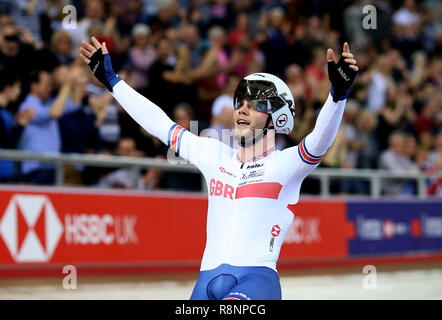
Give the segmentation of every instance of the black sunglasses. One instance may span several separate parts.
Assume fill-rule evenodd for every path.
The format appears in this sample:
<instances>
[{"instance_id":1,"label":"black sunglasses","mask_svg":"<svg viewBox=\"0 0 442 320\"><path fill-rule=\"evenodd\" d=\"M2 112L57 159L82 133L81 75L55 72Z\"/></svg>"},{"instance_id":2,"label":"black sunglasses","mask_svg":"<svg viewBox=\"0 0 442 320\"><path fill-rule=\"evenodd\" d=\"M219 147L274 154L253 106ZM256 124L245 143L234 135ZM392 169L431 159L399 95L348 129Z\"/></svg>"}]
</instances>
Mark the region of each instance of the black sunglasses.
<instances>
[{"instance_id":1,"label":"black sunglasses","mask_svg":"<svg viewBox=\"0 0 442 320\"><path fill-rule=\"evenodd\" d=\"M234 110L236 110L242 106L244 105L244 101L246 101L248 105L248 106L257 111L266 113L270 113L274 112L278 110L285 105L285 101L278 96L277 97L273 97L265 99L252 99L242 98L244 99L239 98L235 99L234 104Z\"/></svg>"}]
</instances>

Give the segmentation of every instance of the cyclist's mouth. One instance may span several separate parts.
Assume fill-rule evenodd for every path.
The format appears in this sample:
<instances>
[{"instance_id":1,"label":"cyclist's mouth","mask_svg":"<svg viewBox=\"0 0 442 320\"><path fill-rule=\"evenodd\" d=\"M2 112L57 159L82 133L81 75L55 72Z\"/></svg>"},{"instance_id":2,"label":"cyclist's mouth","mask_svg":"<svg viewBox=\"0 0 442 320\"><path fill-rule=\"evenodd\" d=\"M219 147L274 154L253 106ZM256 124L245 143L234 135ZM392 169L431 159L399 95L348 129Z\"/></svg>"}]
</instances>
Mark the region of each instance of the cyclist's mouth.
<instances>
[{"instance_id":1,"label":"cyclist's mouth","mask_svg":"<svg viewBox=\"0 0 442 320\"><path fill-rule=\"evenodd\" d=\"M249 122L243 119L238 119L236 123L238 128L245 128L249 126L250 124Z\"/></svg>"}]
</instances>

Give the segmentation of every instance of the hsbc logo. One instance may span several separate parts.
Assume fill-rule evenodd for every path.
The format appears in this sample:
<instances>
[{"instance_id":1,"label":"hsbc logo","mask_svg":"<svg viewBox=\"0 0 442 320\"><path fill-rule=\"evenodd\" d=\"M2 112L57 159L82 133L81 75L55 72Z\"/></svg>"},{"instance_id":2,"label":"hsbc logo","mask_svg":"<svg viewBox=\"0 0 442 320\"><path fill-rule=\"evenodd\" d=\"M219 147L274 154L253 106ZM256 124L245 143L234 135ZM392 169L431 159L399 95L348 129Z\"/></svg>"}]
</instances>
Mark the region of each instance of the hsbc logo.
<instances>
[{"instance_id":1,"label":"hsbc logo","mask_svg":"<svg viewBox=\"0 0 442 320\"><path fill-rule=\"evenodd\" d=\"M390 220L385 220L382 226L382 230L384 235L384 237L389 239L394 237L395 235L395 225L394 221Z\"/></svg>"},{"instance_id":2,"label":"hsbc logo","mask_svg":"<svg viewBox=\"0 0 442 320\"><path fill-rule=\"evenodd\" d=\"M63 232L63 226L51 202L47 196L39 195L14 195L11 199L0 221L0 234L13 258L17 262L45 262L49 260L55 250Z\"/></svg>"},{"instance_id":3,"label":"hsbc logo","mask_svg":"<svg viewBox=\"0 0 442 320\"><path fill-rule=\"evenodd\" d=\"M279 225L274 225L272 228L271 233L272 237L270 241L269 250L270 252L274 252L273 251L274 246L275 238L279 236L281 229Z\"/></svg>"},{"instance_id":4,"label":"hsbc logo","mask_svg":"<svg viewBox=\"0 0 442 320\"><path fill-rule=\"evenodd\" d=\"M271 233L273 237L278 237L280 233L281 229L280 229L279 225L274 225L272 228L272 229Z\"/></svg>"}]
</instances>

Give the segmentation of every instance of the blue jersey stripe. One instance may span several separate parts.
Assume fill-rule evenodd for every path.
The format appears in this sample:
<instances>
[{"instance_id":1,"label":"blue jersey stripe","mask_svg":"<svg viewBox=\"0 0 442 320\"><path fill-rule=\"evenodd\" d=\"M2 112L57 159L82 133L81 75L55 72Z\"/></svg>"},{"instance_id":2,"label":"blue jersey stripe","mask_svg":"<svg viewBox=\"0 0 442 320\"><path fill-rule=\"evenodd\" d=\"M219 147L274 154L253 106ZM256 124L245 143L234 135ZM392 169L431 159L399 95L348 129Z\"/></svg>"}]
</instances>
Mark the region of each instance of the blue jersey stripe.
<instances>
[{"instance_id":1,"label":"blue jersey stripe","mask_svg":"<svg viewBox=\"0 0 442 320\"><path fill-rule=\"evenodd\" d=\"M304 158L302 154L299 145L298 147L298 152L300 157L302 161L306 163L311 165L315 165L319 163L321 161L319 160L316 162L311 162Z\"/></svg>"},{"instance_id":2,"label":"blue jersey stripe","mask_svg":"<svg viewBox=\"0 0 442 320\"><path fill-rule=\"evenodd\" d=\"M178 155L180 151L181 138L184 133L186 130L183 128L182 128L178 136L176 144L177 146L176 151Z\"/></svg>"},{"instance_id":3,"label":"blue jersey stripe","mask_svg":"<svg viewBox=\"0 0 442 320\"><path fill-rule=\"evenodd\" d=\"M174 129L174 128L178 126L178 124L174 123L176 124L172 125L169 131L168 136L168 147L171 147L171 141L172 133Z\"/></svg>"},{"instance_id":4,"label":"blue jersey stripe","mask_svg":"<svg viewBox=\"0 0 442 320\"><path fill-rule=\"evenodd\" d=\"M306 147L305 142L305 137L302 141L303 146L304 148L304 152L305 150L306 154L312 158L316 158L320 160L324 155L320 156L315 156L309 153Z\"/></svg>"}]
</instances>

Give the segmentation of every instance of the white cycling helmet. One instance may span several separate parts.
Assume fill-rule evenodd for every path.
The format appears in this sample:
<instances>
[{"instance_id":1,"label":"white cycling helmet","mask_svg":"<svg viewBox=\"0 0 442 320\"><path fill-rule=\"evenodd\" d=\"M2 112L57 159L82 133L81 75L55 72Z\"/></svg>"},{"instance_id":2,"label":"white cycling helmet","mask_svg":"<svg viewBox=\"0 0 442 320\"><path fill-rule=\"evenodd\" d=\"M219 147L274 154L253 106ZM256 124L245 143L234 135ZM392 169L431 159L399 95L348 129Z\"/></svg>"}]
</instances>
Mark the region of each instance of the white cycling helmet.
<instances>
[{"instance_id":1,"label":"white cycling helmet","mask_svg":"<svg viewBox=\"0 0 442 320\"><path fill-rule=\"evenodd\" d=\"M253 73L242 79L235 90L234 99L234 106L235 110L241 106L245 99L253 103L256 110L270 114L273 122L276 133L289 134L292 130L294 125L295 105L293 97L289 88L280 78L268 73ZM266 125L267 128L270 121L270 117Z\"/></svg>"}]
</instances>

